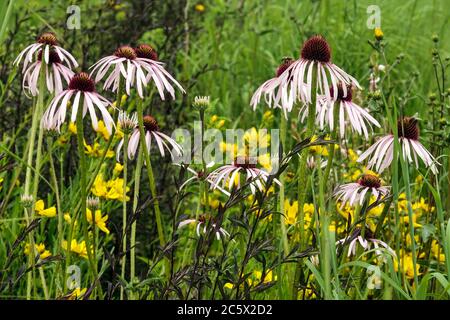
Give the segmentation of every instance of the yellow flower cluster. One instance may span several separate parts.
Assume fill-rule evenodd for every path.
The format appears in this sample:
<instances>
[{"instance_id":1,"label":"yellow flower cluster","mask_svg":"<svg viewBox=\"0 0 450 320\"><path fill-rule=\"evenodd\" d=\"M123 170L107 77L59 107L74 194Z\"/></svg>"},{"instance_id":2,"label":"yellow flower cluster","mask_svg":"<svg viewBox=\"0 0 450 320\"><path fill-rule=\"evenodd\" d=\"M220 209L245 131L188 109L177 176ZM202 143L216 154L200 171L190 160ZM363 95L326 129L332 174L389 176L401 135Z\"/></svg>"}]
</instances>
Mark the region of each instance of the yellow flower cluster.
<instances>
[{"instance_id":1,"label":"yellow flower cluster","mask_svg":"<svg viewBox=\"0 0 450 320\"><path fill-rule=\"evenodd\" d=\"M88 258L86 243L84 240L80 242L79 243L76 239L72 239L70 247L70 251L77 254L78 255L83 258L86 259ZM68 248L68 244L66 240L63 240L62 243L62 248L65 250L69 250Z\"/></svg>"},{"instance_id":2,"label":"yellow flower cluster","mask_svg":"<svg viewBox=\"0 0 450 320\"><path fill-rule=\"evenodd\" d=\"M44 243L39 243L41 244L34 244L35 248L35 253L38 253L41 260L45 259L51 256L51 254L49 250L48 249L47 251ZM25 246L24 250L24 254L27 255L32 254L30 251L30 246L28 242Z\"/></svg>"},{"instance_id":3,"label":"yellow flower cluster","mask_svg":"<svg viewBox=\"0 0 450 320\"><path fill-rule=\"evenodd\" d=\"M84 141L85 150L85 154L91 157L97 158L102 157L103 157L105 151L101 148L99 143L98 142L94 142L94 143L92 146L85 143ZM106 153L106 158L110 158L114 157L114 151L110 150L109 149Z\"/></svg>"},{"instance_id":4,"label":"yellow flower cluster","mask_svg":"<svg viewBox=\"0 0 450 320\"><path fill-rule=\"evenodd\" d=\"M118 178L112 179L108 181L105 181L102 174L98 174L96 178L91 189L92 193L96 196L100 198L104 198L112 200L116 200L123 201L123 178ZM131 189L127 185L126 192L127 192ZM129 201L129 197L127 195L125 201Z\"/></svg>"},{"instance_id":5,"label":"yellow flower cluster","mask_svg":"<svg viewBox=\"0 0 450 320\"><path fill-rule=\"evenodd\" d=\"M264 285L265 284L278 280L276 274L274 277L272 270L267 270L264 279L262 279L262 275L263 277L262 271L254 270L252 275L251 276L247 278L247 284L250 286L254 285L252 286L258 285L261 281ZM233 284L229 282L225 283L224 288L228 289L232 289L234 288L234 284Z\"/></svg>"},{"instance_id":6,"label":"yellow flower cluster","mask_svg":"<svg viewBox=\"0 0 450 320\"><path fill-rule=\"evenodd\" d=\"M110 232L108 228L106 226L106 222L108 219L108 215L102 216L101 210L95 210L94 217L94 222L97 227L102 231L107 234L111 233ZM93 221L93 216L92 211L88 208L86 210L86 214L87 220L91 225Z\"/></svg>"},{"instance_id":7,"label":"yellow flower cluster","mask_svg":"<svg viewBox=\"0 0 450 320\"><path fill-rule=\"evenodd\" d=\"M411 203L412 213L412 222L414 227L419 229L423 225L418 222L424 214L434 212L435 207L427 203L422 196L418 201ZM403 223L408 224L410 223L408 212L408 201L405 193L401 193L399 196L398 205L398 210L402 215L400 218Z\"/></svg>"},{"instance_id":8,"label":"yellow flower cluster","mask_svg":"<svg viewBox=\"0 0 450 320\"><path fill-rule=\"evenodd\" d=\"M293 201L291 205L291 203L287 198L284 203L285 220L285 224L292 225L294 225L297 221L297 217L299 210L298 205L298 201ZM314 205L310 203L305 203L303 207L305 226L305 228L309 228L314 214Z\"/></svg>"},{"instance_id":9,"label":"yellow flower cluster","mask_svg":"<svg viewBox=\"0 0 450 320\"><path fill-rule=\"evenodd\" d=\"M214 128L219 129L223 128L226 122L225 119L221 119L216 115L214 115L210 118L208 126L209 124L209 126Z\"/></svg>"},{"instance_id":10,"label":"yellow flower cluster","mask_svg":"<svg viewBox=\"0 0 450 320\"><path fill-rule=\"evenodd\" d=\"M45 209L45 205L43 200L38 200L35 204L35 211L39 216L51 218L56 216L56 209L54 206L49 208Z\"/></svg>"}]
</instances>

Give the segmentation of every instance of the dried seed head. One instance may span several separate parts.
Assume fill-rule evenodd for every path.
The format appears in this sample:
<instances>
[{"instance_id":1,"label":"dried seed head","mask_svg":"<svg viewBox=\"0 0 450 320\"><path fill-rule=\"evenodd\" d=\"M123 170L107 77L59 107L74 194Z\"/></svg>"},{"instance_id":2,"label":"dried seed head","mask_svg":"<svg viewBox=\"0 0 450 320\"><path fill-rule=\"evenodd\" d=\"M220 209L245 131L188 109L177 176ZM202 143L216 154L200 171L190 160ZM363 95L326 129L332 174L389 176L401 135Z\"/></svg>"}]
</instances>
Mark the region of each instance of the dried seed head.
<instances>
[{"instance_id":1,"label":"dried seed head","mask_svg":"<svg viewBox=\"0 0 450 320\"><path fill-rule=\"evenodd\" d=\"M21 203L24 208L31 208L33 204L33 196L31 195L23 194L21 197Z\"/></svg>"},{"instance_id":2,"label":"dried seed head","mask_svg":"<svg viewBox=\"0 0 450 320\"><path fill-rule=\"evenodd\" d=\"M358 183L362 186L370 188L380 188L381 186L381 179L374 175L370 174L364 174L358 181Z\"/></svg>"},{"instance_id":3,"label":"dried seed head","mask_svg":"<svg viewBox=\"0 0 450 320\"><path fill-rule=\"evenodd\" d=\"M125 134L129 134L136 128L138 124L136 112L131 115L127 114L125 111L121 110L118 117L118 122L119 126L121 129Z\"/></svg>"},{"instance_id":4,"label":"dried seed head","mask_svg":"<svg viewBox=\"0 0 450 320\"><path fill-rule=\"evenodd\" d=\"M144 128L148 131L159 131L159 127L157 122L154 117L150 116L151 115L147 115L143 117L143 122Z\"/></svg>"},{"instance_id":5,"label":"dried seed head","mask_svg":"<svg viewBox=\"0 0 450 320\"><path fill-rule=\"evenodd\" d=\"M279 77L294 61L295 60L289 57L284 57L286 58L283 58L282 62L279 66L276 71L276 77Z\"/></svg>"},{"instance_id":6,"label":"dried seed head","mask_svg":"<svg viewBox=\"0 0 450 320\"><path fill-rule=\"evenodd\" d=\"M194 99L193 106L195 109L200 110L206 110L210 105L210 97L208 96L196 96Z\"/></svg>"},{"instance_id":7,"label":"dried seed head","mask_svg":"<svg viewBox=\"0 0 450 320\"><path fill-rule=\"evenodd\" d=\"M100 201L98 197L88 197L86 201L86 206L91 210L95 210L99 208Z\"/></svg>"},{"instance_id":8,"label":"dried seed head","mask_svg":"<svg viewBox=\"0 0 450 320\"><path fill-rule=\"evenodd\" d=\"M399 119L398 122L398 136L413 140L418 140L419 136L419 133L418 120L412 117L404 117L403 119Z\"/></svg>"},{"instance_id":9,"label":"dried seed head","mask_svg":"<svg viewBox=\"0 0 450 320\"><path fill-rule=\"evenodd\" d=\"M95 84L94 80L90 78L89 74L88 74L84 72L80 72L80 73L75 74L72 78L69 83L69 89L72 90L76 90L86 92L94 92L95 90Z\"/></svg>"},{"instance_id":10,"label":"dried seed head","mask_svg":"<svg viewBox=\"0 0 450 320\"><path fill-rule=\"evenodd\" d=\"M330 62L331 56L331 50L327 42L323 37L319 35L315 35L307 40L303 45L301 52L301 57L307 60L316 61L326 63Z\"/></svg>"},{"instance_id":11,"label":"dried seed head","mask_svg":"<svg viewBox=\"0 0 450 320\"><path fill-rule=\"evenodd\" d=\"M115 50L114 55L121 58L125 58L131 60L132 60L136 59L137 55L135 51L132 47L128 46L121 46Z\"/></svg>"},{"instance_id":12,"label":"dried seed head","mask_svg":"<svg viewBox=\"0 0 450 320\"><path fill-rule=\"evenodd\" d=\"M238 167L246 169L252 168L256 168L257 160L255 157L243 156L237 156L234 161L234 165L237 167Z\"/></svg>"},{"instance_id":13,"label":"dried seed head","mask_svg":"<svg viewBox=\"0 0 450 320\"><path fill-rule=\"evenodd\" d=\"M45 32L37 38L37 43L40 43L53 46L58 44L58 42L55 34L51 32Z\"/></svg>"},{"instance_id":14,"label":"dried seed head","mask_svg":"<svg viewBox=\"0 0 450 320\"><path fill-rule=\"evenodd\" d=\"M135 48L135 51L137 55L137 57L142 58L150 59L156 61L158 61L158 57L157 53L154 48L149 45L145 44L142 44Z\"/></svg>"}]
</instances>

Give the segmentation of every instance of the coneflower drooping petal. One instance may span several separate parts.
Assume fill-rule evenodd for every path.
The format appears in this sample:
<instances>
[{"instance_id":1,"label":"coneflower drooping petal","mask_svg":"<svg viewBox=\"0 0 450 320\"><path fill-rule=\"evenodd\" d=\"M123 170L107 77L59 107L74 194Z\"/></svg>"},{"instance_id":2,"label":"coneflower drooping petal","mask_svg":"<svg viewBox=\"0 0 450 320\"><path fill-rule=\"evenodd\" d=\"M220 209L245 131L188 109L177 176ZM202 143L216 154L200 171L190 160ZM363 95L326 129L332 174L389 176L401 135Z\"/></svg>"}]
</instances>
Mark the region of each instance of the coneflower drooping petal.
<instances>
[{"instance_id":1,"label":"coneflower drooping petal","mask_svg":"<svg viewBox=\"0 0 450 320\"><path fill-rule=\"evenodd\" d=\"M208 230L208 225L211 232L214 232L217 240L221 240L222 236L224 238L231 236L224 228L220 227L213 217L208 216L204 215L200 215L198 220L194 219L186 219L180 222L179 223L177 228L180 229L190 224L196 224L196 233L199 238L201 233L206 234Z\"/></svg>"},{"instance_id":2,"label":"coneflower drooping petal","mask_svg":"<svg viewBox=\"0 0 450 320\"><path fill-rule=\"evenodd\" d=\"M384 196L388 194L390 188L385 186L381 186L381 179L374 175L370 174L363 174L356 183L350 183L339 186L334 194L337 200L338 201L342 201L342 208L347 201L351 206L357 203L360 205L362 205L364 201L367 194L370 193L377 198L380 196Z\"/></svg>"},{"instance_id":3,"label":"coneflower drooping petal","mask_svg":"<svg viewBox=\"0 0 450 320\"><path fill-rule=\"evenodd\" d=\"M322 96L318 101L318 109L317 107L318 121L321 129L323 129L327 123L331 131L334 129L334 108L339 107L338 119L340 136L343 138L345 133L346 123L346 118L350 124L352 131L356 131L360 135L364 135L367 140L369 137L369 132L367 125L372 129L372 125L380 127L379 122L374 117L369 114L369 112L352 101L352 90L351 86L344 85L339 82L338 87L337 100L329 100L326 96ZM330 97L334 96L333 88L331 88ZM346 87L346 93L344 96L344 87Z\"/></svg>"},{"instance_id":4,"label":"coneflower drooping petal","mask_svg":"<svg viewBox=\"0 0 450 320\"><path fill-rule=\"evenodd\" d=\"M157 122L155 118L149 115L143 117L144 126L146 147L148 152L150 152L152 140L154 140L156 143L160 153L163 157L166 155L165 150L168 151L172 158L176 158L175 157L172 151L173 150L177 156L181 156L183 151L180 145L173 139L165 134L161 132ZM140 131L138 127L136 127L130 137L128 143L128 148L127 152L129 159L134 159L140 142ZM119 143L117 149L121 150L123 146L123 138ZM120 155L121 152L117 151L117 161L119 161Z\"/></svg>"},{"instance_id":5,"label":"coneflower drooping petal","mask_svg":"<svg viewBox=\"0 0 450 320\"><path fill-rule=\"evenodd\" d=\"M71 105L71 112L70 121L76 123L78 108L83 107L83 118L89 110L89 112L93 128L96 130L98 129L98 121L96 113L96 107L100 112L106 127L109 133L111 133L114 122L107 109L108 105L112 105L110 102L95 91L95 83L87 73L81 72L73 76L69 83L69 87L54 97L49 106L43 115L42 124L46 129L55 128L60 132L60 126L65 121L70 99L73 98L73 101ZM80 102L82 99L82 106Z\"/></svg>"},{"instance_id":6,"label":"coneflower drooping petal","mask_svg":"<svg viewBox=\"0 0 450 320\"><path fill-rule=\"evenodd\" d=\"M419 141L419 129L417 119L410 117L405 117L398 120L397 126L400 148L400 152L403 160L409 163L414 163L417 169L419 166L418 158L420 158L424 163L427 168L428 166L435 175L438 171L437 166L439 164L431 154ZM368 168L373 168L380 173L390 165L394 156L394 135L390 134L381 138L370 147L363 153L362 153L357 161L361 162L369 157Z\"/></svg>"},{"instance_id":7,"label":"coneflower drooping petal","mask_svg":"<svg viewBox=\"0 0 450 320\"><path fill-rule=\"evenodd\" d=\"M231 165L225 165L218 168L209 174L208 179L213 181L211 188L215 190L222 181L224 189L228 183L228 189L231 190L235 186L240 189L240 182L239 173L245 174L246 178L245 180L250 182L249 185L252 193L255 194L257 188L262 192L264 189L264 184L267 182L269 175L265 170L257 168L256 167L257 160L247 156L238 156ZM273 180L276 184L281 185L280 181L276 179Z\"/></svg>"},{"instance_id":8,"label":"coneflower drooping petal","mask_svg":"<svg viewBox=\"0 0 450 320\"><path fill-rule=\"evenodd\" d=\"M28 91L34 96L38 95L38 86L39 76L42 69L42 65L45 65L45 75L46 85L49 92L57 94L63 90L63 79L67 85L74 73L71 69L78 66L78 64L73 56L69 52L58 46L58 42L54 33L46 32L37 38L37 41L23 50L14 61L14 65L19 65L23 58L25 60L22 68L23 78L22 84L24 89Z\"/></svg>"},{"instance_id":9,"label":"coneflower drooping petal","mask_svg":"<svg viewBox=\"0 0 450 320\"><path fill-rule=\"evenodd\" d=\"M155 50L150 45L142 44L135 48L138 58L147 63L142 67L148 72L146 78L147 83L152 79L157 89L162 100L165 100L164 89L171 95L172 99L175 99L175 90L170 82L172 82L183 94L185 91L183 88L175 78L171 76L169 72L165 70L163 63L158 61L158 56Z\"/></svg>"},{"instance_id":10,"label":"coneflower drooping petal","mask_svg":"<svg viewBox=\"0 0 450 320\"><path fill-rule=\"evenodd\" d=\"M346 85L354 85L359 88L359 84L356 79L331 62L331 50L326 40L319 34L308 39L303 45L300 58L292 63L280 76L282 79L280 83L280 87L289 86L295 100L300 100L304 103L309 104L312 102L312 89L313 71L316 70L315 76L317 80L315 90L317 95L325 96L329 100L336 100L338 91L338 83L341 82ZM343 85L343 95L347 96L347 87ZM330 92L334 95L331 97Z\"/></svg>"},{"instance_id":11,"label":"coneflower drooping petal","mask_svg":"<svg viewBox=\"0 0 450 320\"><path fill-rule=\"evenodd\" d=\"M284 58L282 62L278 68L277 68L275 77L268 80L263 83L254 93L251 99L250 103L254 111L255 110L261 99L264 96L265 103L271 108L281 108L284 112L284 113L287 118L287 112L290 112L292 110L294 103L293 91L288 90L289 86L285 84L281 86L282 78L280 77L284 72L294 61L292 58ZM283 76L285 77L289 75Z\"/></svg>"},{"instance_id":12,"label":"coneflower drooping petal","mask_svg":"<svg viewBox=\"0 0 450 320\"><path fill-rule=\"evenodd\" d=\"M335 246L343 246L348 244L348 250L347 257L355 256L357 252L357 244L359 243L365 251L371 250L372 245L375 249L375 253L377 257L383 255L383 252L379 249L384 248L392 257L396 257L395 251L387 244L383 240L375 239L369 228L366 228L364 238L361 234L361 229L357 228L352 234L344 238L337 241Z\"/></svg>"}]
</instances>

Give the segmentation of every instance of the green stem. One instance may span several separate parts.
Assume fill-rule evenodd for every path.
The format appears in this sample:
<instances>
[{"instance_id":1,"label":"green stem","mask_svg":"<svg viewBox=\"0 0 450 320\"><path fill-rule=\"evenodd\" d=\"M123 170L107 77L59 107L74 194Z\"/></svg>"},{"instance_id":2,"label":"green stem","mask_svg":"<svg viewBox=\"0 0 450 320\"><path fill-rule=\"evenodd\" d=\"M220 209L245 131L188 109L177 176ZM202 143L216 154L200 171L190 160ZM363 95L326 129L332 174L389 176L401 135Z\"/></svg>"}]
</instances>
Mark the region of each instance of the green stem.
<instances>
[{"instance_id":1,"label":"green stem","mask_svg":"<svg viewBox=\"0 0 450 320\"><path fill-rule=\"evenodd\" d=\"M127 158L128 142L128 134L124 132L123 143L123 194L122 205L123 209L122 216L122 248L123 254L121 262L122 266L121 275L122 279L125 279L126 260L127 242L126 232L127 224L127 211L126 198L127 176L127 164L128 156ZM123 286L121 286L120 298L123 300L123 295L124 293Z\"/></svg>"},{"instance_id":2,"label":"green stem","mask_svg":"<svg viewBox=\"0 0 450 320\"><path fill-rule=\"evenodd\" d=\"M85 155L84 142L83 113L82 115L83 108L80 107L77 112L76 122L77 130L77 135L78 151L80 158L80 165L79 169L80 174L81 204L81 216L84 234L87 250L88 259L90 267L91 274L92 278L93 276L94 286L96 286L97 280L97 275L96 266L93 259L93 253L91 250L91 242L89 238L88 225L89 223L87 219L86 210L87 190L86 177L87 171ZM96 214L92 211L92 220L95 221L94 215ZM68 243L68 249L71 250L71 243Z\"/></svg>"},{"instance_id":3,"label":"green stem","mask_svg":"<svg viewBox=\"0 0 450 320\"><path fill-rule=\"evenodd\" d=\"M55 194L57 209L58 223L57 227L58 233L58 237L57 254L61 254L62 249L63 233L63 214L61 206L60 196L58 183L52 153L53 139L50 137L48 137L47 140L48 153L49 157L50 169L51 181L55 190ZM64 269L61 274L62 278L60 279L64 279ZM61 264L58 264L58 268L60 268Z\"/></svg>"},{"instance_id":4,"label":"green stem","mask_svg":"<svg viewBox=\"0 0 450 320\"><path fill-rule=\"evenodd\" d=\"M155 215L160 246L164 248L165 242L164 234L159 203L154 176L151 163L149 151L147 147L145 140L145 133L143 123L143 110L142 101L143 100L139 99L137 105L138 124L140 133L140 147L143 148L143 153L145 162L147 169L148 179L149 181L151 194L153 198L153 206L155 211Z\"/></svg>"},{"instance_id":5,"label":"green stem","mask_svg":"<svg viewBox=\"0 0 450 320\"><path fill-rule=\"evenodd\" d=\"M295 231L299 233L300 250L303 250L307 244L305 240L305 228L303 207L306 199L307 191L305 187L308 179L307 172L307 163L308 153L305 151L301 154L298 172L298 205L299 223ZM314 134L316 107L316 95L317 73L317 67L314 65L312 73L313 77L312 79L311 96L312 100L308 107L307 127L305 137L311 139ZM301 258L296 265L294 280L292 284L291 297L293 300L297 299L298 285L300 281L302 269L303 261Z\"/></svg>"},{"instance_id":6,"label":"green stem","mask_svg":"<svg viewBox=\"0 0 450 320\"><path fill-rule=\"evenodd\" d=\"M140 186L140 180L143 163L143 157L142 148L139 148L137 161L135 173L134 190L133 205L133 214L136 214L138 203L139 194ZM132 283L135 276L135 254L136 232L136 220L134 220L131 227L130 251L130 280ZM134 293L131 297L134 298Z\"/></svg>"},{"instance_id":7,"label":"green stem","mask_svg":"<svg viewBox=\"0 0 450 320\"><path fill-rule=\"evenodd\" d=\"M201 155L203 170L203 174L206 178L207 171L207 168L203 153L204 147L203 149L205 127L204 118L205 113L204 109L200 109L199 112L201 124L201 142L202 146L201 151ZM204 179L203 182L203 196L200 192L201 197L199 201L200 201L201 203L202 197L205 202L204 208L205 212L208 212L209 208L209 198L208 187L208 183L206 179ZM202 190L202 188L199 189Z\"/></svg>"},{"instance_id":8,"label":"green stem","mask_svg":"<svg viewBox=\"0 0 450 320\"><path fill-rule=\"evenodd\" d=\"M45 74L42 69L39 75L39 93L32 117L32 125L30 135L30 147L28 151L25 185L25 195L30 195L32 167L33 163L34 146L35 142L38 123L42 116L43 111L45 84ZM36 161L35 174L33 186L32 201L31 211L29 215L26 209L25 214L28 225L34 217L34 205L36 200L38 183L39 177L41 154L43 134L43 128L41 125L39 128L37 152ZM27 281L27 299L31 299L31 287L32 275L28 272ZM33 231L29 232L30 252L34 252L34 246ZM34 259L32 259L33 273L34 275ZM43 65L42 68L46 65Z\"/></svg>"},{"instance_id":9,"label":"green stem","mask_svg":"<svg viewBox=\"0 0 450 320\"><path fill-rule=\"evenodd\" d=\"M327 184L330 173L334 158L335 150L335 144L330 144L329 147L329 152L327 164L324 175L324 180ZM331 133L331 140L336 141L337 137L337 130L339 111L339 103L335 103L333 113L334 113L333 122L333 129Z\"/></svg>"}]
</instances>

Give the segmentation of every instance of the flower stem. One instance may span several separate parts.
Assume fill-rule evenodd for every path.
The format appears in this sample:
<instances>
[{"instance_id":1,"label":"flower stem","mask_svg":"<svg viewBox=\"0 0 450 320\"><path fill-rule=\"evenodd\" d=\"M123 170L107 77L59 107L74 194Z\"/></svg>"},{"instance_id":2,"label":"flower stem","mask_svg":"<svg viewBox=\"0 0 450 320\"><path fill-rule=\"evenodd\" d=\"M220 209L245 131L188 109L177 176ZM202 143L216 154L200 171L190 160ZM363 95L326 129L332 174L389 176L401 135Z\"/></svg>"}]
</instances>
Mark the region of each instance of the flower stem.
<instances>
[{"instance_id":1,"label":"flower stem","mask_svg":"<svg viewBox=\"0 0 450 320\"><path fill-rule=\"evenodd\" d=\"M32 196L33 199L30 214L25 209L25 216L28 224L32 221L34 214L34 205L36 200L39 175L43 133L43 128L41 125L39 128L37 152L36 161L35 174L32 191L31 188L31 180L35 140L36 140L36 134L38 123L42 116L44 105L45 75L42 69L39 75L39 94L33 111L31 132L30 133L30 146L28 153L25 183L25 195L30 195L30 192L33 191ZM28 273L27 278L27 299L31 299L31 285L32 277L31 273ZM33 231L30 231L29 236L30 248L30 252L34 252L34 244ZM34 275L34 258L32 262L33 270Z\"/></svg>"},{"instance_id":2,"label":"flower stem","mask_svg":"<svg viewBox=\"0 0 450 320\"><path fill-rule=\"evenodd\" d=\"M52 153L53 147L53 140L51 137L47 137L47 143L49 159L51 180L55 191L55 195L57 208L58 223L57 228L58 233L58 237L57 254L61 254L62 249L63 233L63 214L61 206L60 195L58 183ZM61 276L64 280L65 273L60 264L58 264L58 268L61 268Z\"/></svg>"},{"instance_id":3,"label":"flower stem","mask_svg":"<svg viewBox=\"0 0 450 320\"><path fill-rule=\"evenodd\" d=\"M142 148L139 148L137 162L135 172L134 190L133 205L132 210L133 214L136 214L138 204L140 185L140 180L143 163L143 159ZM135 254L136 232L136 220L134 220L131 227L130 251L130 280L132 283L135 276ZM131 298L134 299L134 294L132 294Z\"/></svg>"},{"instance_id":4,"label":"flower stem","mask_svg":"<svg viewBox=\"0 0 450 320\"><path fill-rule=\"evenodd\" d=\"M123 254L121 262L121 276L123 280L125 277L126 261L127 241L126 233L127 227L127 207L126 203L127 173L127 163L128 157L127 159L128 141L128 134L124 132L123 143L123 186L122 205L123 209L122 216L122 254ZM120 299L123 300L123 295L124 293L123 286L121 286L120 295Z\"/></svg>"},{"instance_id":5,"label":"flower stem","mask_svg":"<svg viewBox=\"0 0 450 320\"><path fill-rule=\"evenodd\" d=\"M322 181L328 182L328 180L334 158L335 150L335 144L330 144L329 147L329 152L327 164L324 175L324 180ZM337 138L337 129L339 110L339 104L335 103L334 109L333 111L334 115L333 120L334 124L333 125L333 129L331 133L331 140L335 141Z\"/></svg>"},{"instance_id":6,"label":"flower stem","mask_svg":"<svg viewBox=\"0 0 450 320\"><path fill-rule=\"evenodd\" d=\"M203 170L203 175L205 178L207 175L207 168L203 152L203 147L205 130L205 126L204 117L205 111L202 107L199 111L199 113L201 124L201 144L202 146L201 151L201 155ZM206 178L203 181L203 190L204 196L200 193L201 197L205 202L204 209L206 213L209 209L209 202L208 183ZM201 202L202 199L198 200ZM202 188L199 189L202 190Z\"/></svg>"},{"instance_id":7,"label":"flower stem","mask_svg":"<svg viewBox=\"0 0 450 320\"><path fill-rule=\"evenodd\" d=\"M139 99L137 105L138 124L140 133L140 145L143 150L144 158L147 169L148 179L149 181L151 194L153 198L153 206L155 211L155 215L160 246L163 247L165 243L164 231L161 218L161 214L159 206L159 202L157 194L154 176L151 163L149 151L146 144L145 139L145 133L143 123L143 110L142 101L143 100Z\"/></svg>"},{"instance_id":8,"label":"flower stem","mask_svg":"<svg viewBox=\"0 0 450 320\"><path fill-rule=\"evenodd\" d=\"M80 173L81 205L81 214L83 223L83 228L87 251L88 259L90 267L91 275L93 278L95 288L97 281L97 276L96 265L94 264L93 255L91 247L91 242L89 238L88 225L89 223L87 219L86 210L87 190L86 177L87 171L85 155L84 144L83 112L83 108L80 107L77 112L76 122L77 130L77 137L78 151L80 158L80 168L79 166ZM71 243L68 243L68 251L71 247ZM95 220L94 213L93 211L92 216L93 221Z\"/></svg>"},{"instance_id":9,"label":"flower stem","mask_svg":"<svg viewBox=\"0 0 450 320\"><path fill-rule=\"evenodd\" d=\"M304 249L307 243L305 237L305 232L304 213L303 208L308 190L305 188L308 179L307 172L307 162L308 154L305 150L301 155L299 164L298 175L298 205L299 223L296 230L299 234L300 250ZM311 103L308 107L308 112L307 125L305 137L310 139L314 134L316 107L316 95L317 73L317 66L314 64L312 74L313 76L311 90ZM298 291L298 285L300 281L302 269L303 261L301 258L296 266L294 279L291 292L291 299L296 300Z\"/></svg>"}]
</instances>

